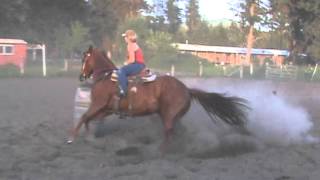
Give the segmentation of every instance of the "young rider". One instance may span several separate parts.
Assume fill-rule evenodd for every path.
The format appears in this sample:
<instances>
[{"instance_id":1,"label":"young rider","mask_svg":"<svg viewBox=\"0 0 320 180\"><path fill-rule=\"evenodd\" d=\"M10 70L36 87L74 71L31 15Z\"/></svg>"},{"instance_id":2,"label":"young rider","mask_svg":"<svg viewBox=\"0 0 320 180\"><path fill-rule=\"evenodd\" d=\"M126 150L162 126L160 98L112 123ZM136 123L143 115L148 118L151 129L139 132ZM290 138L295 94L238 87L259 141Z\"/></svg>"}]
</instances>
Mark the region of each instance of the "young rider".
<instances>
[{"instance_id":1,"label":"young rider","mask_svg":"<svg viewBox=\"0 0 320 180\"><path fill-rule=\"evenodd\" d=\"M145 67L144 60L143 52L142 50L137 43L137 34L132 30L130 29L121 35L124 37L127 44L127 58L124 64L126 64L124 66L119 69L117 73L118 75L119 84L120 92L120 96L122 97L126 96L127 93L128 81L127 77L138 73Z\"/></svg>"}]
</instances>

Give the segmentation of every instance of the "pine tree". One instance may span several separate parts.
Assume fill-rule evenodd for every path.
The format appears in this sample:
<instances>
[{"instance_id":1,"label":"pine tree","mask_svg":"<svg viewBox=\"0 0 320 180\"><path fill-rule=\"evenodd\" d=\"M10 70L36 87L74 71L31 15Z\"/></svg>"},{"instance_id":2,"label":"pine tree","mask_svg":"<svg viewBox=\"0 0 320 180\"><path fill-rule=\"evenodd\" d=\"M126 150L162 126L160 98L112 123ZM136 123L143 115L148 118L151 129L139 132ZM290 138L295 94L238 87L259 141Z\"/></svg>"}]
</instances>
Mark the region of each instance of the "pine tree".
<instances>
[{"instance_id":1,"label":"pine tree","mask_svg":"<svg viewBox=\"0 0 320 180\"><path fill-rule=\"evenodd\" d=\"M198 0L190 0L187 6L186 13L186 25L187 23L189 33L191 33L195 31L201 24L201 17L199 11L199 9Z\"/></svg>"},{"instance_id":2,"label":"pine tree","mask_svg":"<svg viewBox=\"0 0 320 180\"><path fill-rule=\"evenodd\" d=\"M174 0L168 0L167 4L167 8L166 12L168 23L169 23L168 32L174 34L177 32L182 22L181 17L180 19L181 14L181 10L180 9L177 5L176 2L178 1Z\"/></svg>"},{"instance_id":3,"label":"pine tree","mask_svg":"<svg viewBox=\"0 0 320 180\"><path fill-rule=\"evenodd\" d=\"M286 13L286 20L288 25L287 29L289 36L289 44L290 56L291 60L295 62L298 54L303 53L311 53L315 56L320 55L320 52L314 51L315 47L319 44L320 39L320 35L318 32L319 27L320 7L320 2L317 0L281 0L277 1L271 0L274 8L278 6L283 7L284 13Z\"/></svg>"},{"instance_id":4,"label":"pine tree","mask_svg":"<svg viewBox=\"0 0 320 180\"><path fill-rule=\"evenodd\" d=\"M141 10L145 10L148 8L147 3L143 0L111 0L111 5L114 11L121 21L123 21L127 18L135 18L140 15Z\"/></svg>"},{"instance_id":5,"label":"pine tree","mask_svg":"<svg viewBox=\"0 0 320 180\"><path fill-rule=\"evenodd\" d=\"M246 43L247 51L245 62L246 64L250 64L251 62L251 52L253 47L256 40L260 38L256 37L257 33L255 27L263 27L266 25L266 21L269 21L267 14L266 16L269 6L265 5L261 0L244 0L240 3L239 8L239 10L238 14L240 17L240 25L247 33L247 39Z\"/></svg>"}]
</instances>

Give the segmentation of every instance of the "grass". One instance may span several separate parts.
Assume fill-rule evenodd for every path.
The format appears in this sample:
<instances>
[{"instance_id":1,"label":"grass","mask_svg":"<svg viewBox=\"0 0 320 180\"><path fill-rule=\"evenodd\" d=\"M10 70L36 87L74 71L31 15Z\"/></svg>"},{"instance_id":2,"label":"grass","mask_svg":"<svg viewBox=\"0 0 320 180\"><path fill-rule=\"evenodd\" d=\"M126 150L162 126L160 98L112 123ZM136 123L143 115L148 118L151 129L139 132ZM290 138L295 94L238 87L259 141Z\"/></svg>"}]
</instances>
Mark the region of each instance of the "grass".
<instances>
[{"instance_id":1,"label":"grass","mask_svg":"<svg viewBox=\"0 0 320 180\"><path fill-rule=\"evenodd\" d=\"M1 66L0 67L0 78L17 77L39 77L43 76L43 68L41 63L28 63L30 64L26 64L24 74L21 74L19 68L13 65L9 64ZM79 73L80 65L78 66L72 66L67 70L69 71L64 70L64 66L60 64L52 64L52 63L47 65L46 70L46 76L51 77L68 76L77 77Z\"/></svg>"}]
</instances>

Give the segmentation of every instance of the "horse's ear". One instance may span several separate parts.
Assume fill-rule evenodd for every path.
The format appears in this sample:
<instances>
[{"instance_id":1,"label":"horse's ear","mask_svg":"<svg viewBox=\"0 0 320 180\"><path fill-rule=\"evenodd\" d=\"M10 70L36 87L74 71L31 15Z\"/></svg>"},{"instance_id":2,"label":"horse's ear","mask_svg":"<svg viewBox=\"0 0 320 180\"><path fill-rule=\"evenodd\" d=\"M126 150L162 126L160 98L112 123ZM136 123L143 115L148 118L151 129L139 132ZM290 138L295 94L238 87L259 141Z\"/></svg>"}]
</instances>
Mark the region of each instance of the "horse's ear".
<instances>
[{"instance_id":1,"label":"horse's ear","mask_svg":"<svg viewBox=\"0 0 320 180\"><path fill-rule=\"evenodd\" d=\"M88 51L90 54L93 50L93 47L94 46L90 45Z\"/></svg>"}]
</instances>

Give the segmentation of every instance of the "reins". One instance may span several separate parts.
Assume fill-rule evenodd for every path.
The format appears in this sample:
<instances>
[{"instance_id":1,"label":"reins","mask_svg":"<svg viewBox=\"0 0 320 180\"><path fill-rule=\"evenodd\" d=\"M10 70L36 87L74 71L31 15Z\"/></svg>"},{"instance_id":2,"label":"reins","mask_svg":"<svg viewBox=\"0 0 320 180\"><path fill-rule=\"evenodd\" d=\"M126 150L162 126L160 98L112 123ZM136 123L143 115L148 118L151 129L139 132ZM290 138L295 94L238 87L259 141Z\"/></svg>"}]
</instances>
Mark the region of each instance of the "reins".
<instances>
[{"instance_id":1,"label":"reins","mask_svg":"<svg viewBox=\"0 0 320 180\"><path fill-rule=\"evenodd\" d=\"M100 68L98 69L93 71L93 74L92 74L94 81L99 81L105 77L109 76L115 69L105 68Z\"/></svg>"},{"instance_id":2,"label":"reins","mask_svg":"<svg viewBox=\"0 0 320 180\"><path fill-rule=\"evenodd\" d=\"M103 56L99 58L103 58L99 61L104 61L109 64L111 63L114 67L105 67L97 68L93 70L93 74L92 75L95 82L99 81L110 75L111 75L114 70L118 70L117 69L111 62L108 62L109 59L103 54L101 55Z\"/></svg>"}]
</instances>

